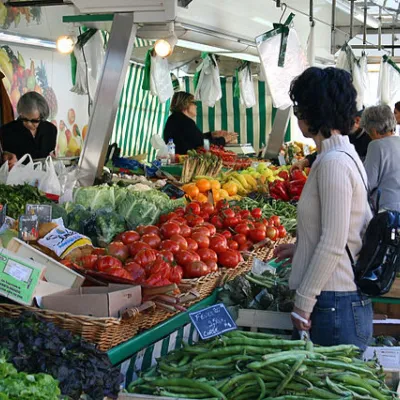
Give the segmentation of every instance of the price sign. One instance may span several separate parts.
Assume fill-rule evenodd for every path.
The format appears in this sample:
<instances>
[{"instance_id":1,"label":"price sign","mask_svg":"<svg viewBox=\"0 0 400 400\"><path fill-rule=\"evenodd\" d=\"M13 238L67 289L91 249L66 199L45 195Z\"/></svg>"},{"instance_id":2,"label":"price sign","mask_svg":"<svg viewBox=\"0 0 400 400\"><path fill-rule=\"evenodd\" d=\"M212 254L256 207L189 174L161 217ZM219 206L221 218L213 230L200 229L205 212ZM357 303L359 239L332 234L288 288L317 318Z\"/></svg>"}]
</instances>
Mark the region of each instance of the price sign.
<instances>
[{"instance_id":1,"label":"price sign","mask_svg":"<svg viewBox=\"0 0 400 400\"><path fill-rule=\"evenodd\" d=\"M29 215L36 215L38 218L39 224L43 223L47 223L52 221L52 207L48 205L27 204L26 207L26 214Z\"/></svg>"},{"instance_id":2,"label":"price sign","mask_svg":"<svg viewBox=\"0 0 400 400\"><path fill-rule=\"evenodd\" d=\"M309 146L305 144L304 146L303 144L303 152L304 156L308 156L310 153L310 148Z\"/></svg>"},{"instance_id":3,"label":"price sign","mask_svg":"<svg viewBox=\"0 0 400 400\"><path fill-rule=\"evenodd\" d=\"M223 304L217 304L195 312L189 313L190 318L193 324L198 332L200 336L203 340L211 338L222 334L229 331L236 330L237 327L231 316Z\"/></svg>"},{"instance_id":4,"label":"price sign","mask_svg":"<svg viewBox=\"0 0 400 400\"><path fill-rule=\"evenodd\" d=\"M281 153L278 157L279 165L282 166L286 165L286 161L284 155L281 155Z\"/></svg>"},{"instance_id":5,"label":"price sign","mask_svg":"<svg viewBox=\"0 0 400 400\"><path fill-rule=\"evenodd\" d=\"M4 205L0 204L0 227L2 227L6 220L6 215L7 205Z\"/></svg>"}]
</instances>

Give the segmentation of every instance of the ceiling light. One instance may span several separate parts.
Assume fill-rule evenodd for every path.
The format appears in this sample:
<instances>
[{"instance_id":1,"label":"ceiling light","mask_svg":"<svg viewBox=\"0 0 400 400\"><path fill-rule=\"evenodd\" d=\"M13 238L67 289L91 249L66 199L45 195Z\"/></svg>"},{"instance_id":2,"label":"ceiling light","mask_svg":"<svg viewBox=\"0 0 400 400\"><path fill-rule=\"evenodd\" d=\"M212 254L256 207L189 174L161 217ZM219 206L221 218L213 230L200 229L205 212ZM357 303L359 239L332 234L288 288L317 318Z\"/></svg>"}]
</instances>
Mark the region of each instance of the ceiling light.
<instances>
[{"instance_id":1,"label":"ceiling light","mask_svg":"<svg viewBox=\"0 0 400 400\"><path fill-rule=\"evenodd\" d=\"M63 54L69 54L73 51L75 44L75 40L70 36L60 36L57 40L56 44L57 48L58 51Z\"/></svg>"},{"instance_id":2,"label":"ceiling light","mask_svg":"<svg viewBox=\"0 0 400 400\"><path fill-rule=\"evenodd\" d=\"M154 46L154 49L157 55L163 58L167 57L171 55L176 44L177 44L178 40L175 34L173 34L169 36L169 37L157 40Z\"/></svg>"},{"instance_id":3,"label":"ceiling light","mask_svg":"<svg viewBox=\"0 0 400 400\"><path fill-rule=\"evenodd\" d=\"M336 7L342 11L350 15L350 10L351 10L349 2L341 0L336 0ZM380 22L375 18L368 16L366 21L368 26L374 29L378 29L380 25ZM360 22L364 22L364 13L360 8L356 7L354 9L354 18ZM332 0L326 0L328 3L332 4Z\"/></svg>"}]
</instances>

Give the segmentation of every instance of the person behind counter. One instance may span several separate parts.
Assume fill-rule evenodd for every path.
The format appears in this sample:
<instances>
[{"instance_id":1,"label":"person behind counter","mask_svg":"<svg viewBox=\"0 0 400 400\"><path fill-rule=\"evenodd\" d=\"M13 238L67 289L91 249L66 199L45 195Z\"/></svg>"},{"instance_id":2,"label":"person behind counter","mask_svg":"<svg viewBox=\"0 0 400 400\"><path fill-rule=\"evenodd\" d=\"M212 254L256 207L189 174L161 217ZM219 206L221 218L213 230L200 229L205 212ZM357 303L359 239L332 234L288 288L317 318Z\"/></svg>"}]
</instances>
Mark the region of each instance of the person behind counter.
<instances>
[{"instance_id":1,"label":"person behind counter","mask_svg":"<svg viewBox=\"0 0 400 400\"><path fill-rule=\"evenodd\" d=\"M174 141L176 154L187 154L188 150L196 149L203 146L204 139L210 140L210 143L220 146L235 142L237 138L237 134L221 131L203 134L199 129L194 121L197 113L197 106L193 95L189 93L180 91L174 94L172 99L170 108L171 114L168 119L164 129L164 140L166 144L171 139Z\"/></svg>"},{"instance_id":2,"label":"person behind counter","mask_svg":"<svg viewBox=\"0 0 400 400\"><path fill-rule=\"evenodd\" d=\"M30 154L33 159L45 158L53 152L56 146L57 132L57 128L52 124L46 120L49 116L49 107L44 97L36 92L28 92L20 98L17 107L18 119L5 125L0 128L0 142L4 152L15 154L18 160L26 154Z\"/></svg>"},{"instance_id":3,"label":"person behind counter","mask_svg":"<svg viewBox=\"0 0 400 400\"><path fill-rule=\"evenodd\" d=\"M0 166L2 166L6 161L8 164L9 169L10 169L14 166L17 161L16 155L11 153L5 152L3 152L1 145L0 143Z\"/></svg>"}]
</instances>

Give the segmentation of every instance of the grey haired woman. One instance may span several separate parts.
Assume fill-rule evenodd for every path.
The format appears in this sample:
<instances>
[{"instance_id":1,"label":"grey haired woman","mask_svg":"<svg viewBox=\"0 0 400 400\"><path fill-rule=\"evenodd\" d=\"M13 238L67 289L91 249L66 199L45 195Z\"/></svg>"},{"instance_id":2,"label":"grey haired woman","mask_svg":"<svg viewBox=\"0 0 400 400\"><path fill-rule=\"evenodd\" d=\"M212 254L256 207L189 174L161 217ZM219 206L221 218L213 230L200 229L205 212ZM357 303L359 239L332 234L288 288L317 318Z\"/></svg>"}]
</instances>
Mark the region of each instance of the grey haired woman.
<instances>
[{"instance_id":1,"label":"grey haired woman","mask_svg":"<svg viewBox=\"0 0 400 400\"><path fill-rule=\"evenodd\" d=\"M388 105L380 105L367 108L362 115L361 126L368 133L372 140L368 147L367 155L364 165L367 173L369 186L370 191L375 202L378 197L378 189L380 193L379 202L379 208L400 211L400 137L394 135L396 127L396 121L392 111Z\"/></svg>"},{"instance_id":2,"label":"grey haired woman","mask_svg":"<svg viewBox=\"0 0 400 400\"><path fill-rule=\"evenodd\" d=\"M49 114L49 107L44 97L36 92L29 92L21 97L17 105L18 119L5 125L0 128L0 142L4 152L15 154L18 159L26 154L30 154L33 159L44 158L54 151L56 146L57 134L57 128L51 123L47 121Z\"/></svg>"}]
</instances>

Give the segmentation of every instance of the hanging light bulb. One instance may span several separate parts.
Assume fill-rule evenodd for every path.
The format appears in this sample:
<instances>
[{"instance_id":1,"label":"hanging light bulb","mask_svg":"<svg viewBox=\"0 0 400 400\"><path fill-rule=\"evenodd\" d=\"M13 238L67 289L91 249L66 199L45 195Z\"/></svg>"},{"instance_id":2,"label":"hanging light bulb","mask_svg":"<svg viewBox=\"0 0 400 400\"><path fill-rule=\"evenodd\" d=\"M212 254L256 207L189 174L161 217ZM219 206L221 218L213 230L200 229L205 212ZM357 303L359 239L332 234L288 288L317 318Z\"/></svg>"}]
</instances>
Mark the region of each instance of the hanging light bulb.
<instances>
[{"instance_id":1,"label":"hanging light bulb","mask_svg":"<svg viewBox=\"0 0 400 400\"><path fill-rule=\"evenodd\" d=\"M177 38L175 34L173 34L168 37L163 39L161 39L157 40L155 44L154 49L157 55L163 58L167 57L171 55L177 42Z\"/></svg>"},{"instance_id":2,"label":"hanging light bulb","mask_svg":"<svg viewBox=\"0 0 400 400\"><path fill-rule=\"evenodd\" d=\"M75 40L70 36L60 36L57 40L56 44L57 48L58 51L63 54L69 54L73 51L75 44Z\"/></svg>"}]
</instances>

